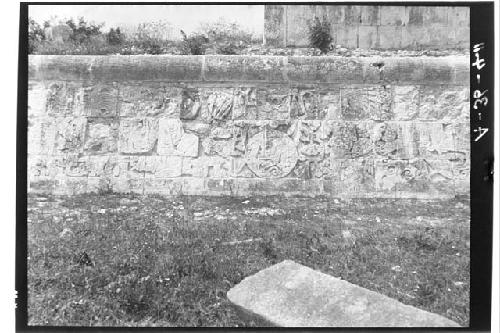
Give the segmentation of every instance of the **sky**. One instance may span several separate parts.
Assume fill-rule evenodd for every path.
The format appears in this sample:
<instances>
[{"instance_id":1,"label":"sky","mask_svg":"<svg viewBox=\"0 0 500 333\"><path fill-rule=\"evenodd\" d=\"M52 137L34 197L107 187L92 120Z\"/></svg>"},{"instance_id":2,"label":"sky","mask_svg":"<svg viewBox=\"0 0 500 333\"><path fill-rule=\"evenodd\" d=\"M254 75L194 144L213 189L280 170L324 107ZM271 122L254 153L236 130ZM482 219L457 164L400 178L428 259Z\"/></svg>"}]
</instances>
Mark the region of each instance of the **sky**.
<instances>
[{"instance_id":1,"label":"sky","mask_svg":"<svg viewBox=\"0 0 500 333\"><path fill-rule=\"evenodd\" d=\"M29 16L41 24L55 16L59 19L77 18L82 16L88 21L105 24L103 31L107 31L111 27L123 26L131 28L140 23L162 20L170 22L175 30L183 29L187 34L199 28L200 23L214 21L223 18L227 21L235 21L246 30L257 36L263 34L264 20L264 5L258 5L29 5Z\"/></svg>"}]
</instances>

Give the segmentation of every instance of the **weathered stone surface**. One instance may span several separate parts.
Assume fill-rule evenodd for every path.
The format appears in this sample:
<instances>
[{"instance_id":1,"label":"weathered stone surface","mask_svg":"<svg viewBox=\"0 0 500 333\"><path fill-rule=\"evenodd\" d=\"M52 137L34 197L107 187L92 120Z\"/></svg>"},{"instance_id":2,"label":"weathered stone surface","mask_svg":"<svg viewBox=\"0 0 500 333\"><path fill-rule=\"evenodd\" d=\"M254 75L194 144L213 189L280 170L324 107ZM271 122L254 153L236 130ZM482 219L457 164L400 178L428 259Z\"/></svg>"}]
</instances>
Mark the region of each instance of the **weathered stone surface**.
<instances>
[{"instance_id":1,"label":"weathered stone surface","mask_svg":"<svg viewBox=\"0 0 500 333\"><path fill-rule=\"evenodd\" d=\"M158 135L158 120L151 118L132 118L128 119L121 119L119 131L119 150L121 153L132 154L139 154L152 152L157 143Z\"/></svg>"},{"instance_id":2,"label":"weathered stone surface","mask_svg":"<svg viewBox=\"0 0 500 333\"><path fill-rule=\"evenodd\" d=\"M53 116L83 116L84 96L84 91L81 86L64 82L54 83L47 86L46 97L46 114Z\"/></svg>"},{"instance_id":3,"label":"weathered stone surface","mask_svg":"<svg viewBox=\"0 0 500 333\"><path fill-rule=\"evenodd\" d=\"M206 108L205 115L205 119L211 122L223 122L232 119L232 113L235 97L232 89L220 89L216 91L211 90L206 92L206 98L205 102Z\"/></svg>"},{"instance_id":4,"label":"weathered stone surface","mask_svg":"<svg viewBox=\"0 0 500 333\"><path fill-rule=\"evenodd\" d=\"M198 82L187 80L158 82L154 73L148 80L128 81L128 73L114 82L110 80L125 63L141 67L136 61L120 60L116 66L104 59L81 57L81 64L63 57L30 57L31 67L53 73L34 73L29 84L28 153L29 181L40 191L110 191L203 194L258 194L313 195L439 198L468 193L470 168L469 90L466 84L457 84L457 78L469 71L466 57L428 59L423 57L403 58L366 57L362 58L312 57L221 57L229 71L242 70L244 76L250 70L263 71L266 80L272 71L258 66L272 66L271 61L288 62L283 74L283 82L238 79L220 77L220 82ZM424 74L435 66L452 73L452 78L436 79L430 84L424 80ZM166 56L153 61L145 60L146 71L180 61ZM330 18L346 19L346 12L332 9ZM91 77L108 65L109 76L102 72L98 83ZM161 192L162 181L170 189ZM56 72L60 77L46 79ZM61 61L60 68L54 63L54 59ZM79 181L87 176L88 182Z\"/></svg>"},{"instance_id":5,"label":"weathered stone surface","mask_svg":"<svg viewBox=\"0 0 500 333\"><path fill-rule=\"evenodd\" d=\"M296 327L455 327L460 326L449 319L401 303L388 297L314 270L288 260L279 263L246 278L228 292L227 297L238 309L252 318L257 318L273 326Z\"/></svg>"},{"instance_id":6,"label":"weathered stone surface","mask_svg":"<svg viewBox=\"0 0 500 333\"><path fill-rule=\"evenodd\" d=\"M28 118L34 117L41 116L45 115L46 109L48 91L43 83L29 82L28 85Z\"/></svg>"},{"instance_id":7,"label":"weathered stone surface","mask_svg":"<svg viewBox=\"0 0 500 333\"><path fill-rule=\"evenodd\" d=\"M249 138L247 148L246 157L248 160L248 166L258 177L271 178L283 177L290 173L298 159L297 149L293 141L283 133L275 130L265 130Z\"/></svg>"},{"instance_id":8,"label":"weathered stone surface","mask_svg":"<svg viewBox=\"0 0 500 333\"><path fill-rule=\"evenodd\" d=\"M264 22L265 40L265 44L267 44L279 46L283 46L284 38L284 28L283 24L284 14L284 7L279 5L267 5L264 14Z\"/></svg>"},{"instance_id":9,"label":"weathered stone surface","mask_svg":"<svg viewBox=\"0 0 500 333\"><path fill-rule=\"evenodd\" d=\"M428 49L445 49L449 47L464 49L469 48L469 42L464 39L469 36L469 7L384 6L319 5L266 5L264 11L265 21L264 38L267 44L278 47L289 46L309 46L309 41L307 27L314 17L325 17L332 25L332 32L336 44L346 47L375 47L383 49L390 49L395 47L394 43L398 38L391 39L390 31L394 31L395 27L403 35L413 28L417 28L423 31L428 27L433 26L440 27L432 34L422 34L425 38L420 40L416 34L410 38L399 39L398 45L402 48L415 50ZM364 43L366 28L373 29L376 38L381 40L376 46ZM454 34L450 36L449 32L460 30L460 34Z\"/></svg>"},{"instance_id":10,"label":"weathered stone surface","mask_svg":"<svg viewBox=\"0 0 500 333\"><path fill-rule=\"evenodd\" d=\"M85 88L84 100L85 108L85 112L88 116L95 117L112 117L117 116L118 98L118 92L117 88L113 85L103 85L99 84L94 86Z\"/></svg>"},{"instance_id":11,"label":"weathered stone surface","mask_svg":"<svg viewBox=\"0 0 500 333\"><path fill-rule=\"evenodd\" d=\"M198 155L199 138L194 134L184 132L181 121L174 119L163 118L159 120L158 140L157 153L160 155L173 155L182 156L197 157Z\"/></svg>"},{"instance_id":12,"label":"weathered stone surface","mask_svg":"<svg viewBox=\"0 0 500 333\"><path fill-rule=\"evenodd\" d=\"M340 83L348 83L362 80L363 76L363 63L359 59L340 57L288 57L288 79L294 82L317 82Z\"/></svg>"},{"instance_id":13,"label":"weathered stone surface","mask_svg":"<svg viewBox=\"0 0 500 333\"><path fill-rule=\"evenodd\" d=\"M84 149L87 154L105 154L117 152L118 144L118 137L119 127L117 122L113 119L100 118L102 119L89 119Z\"/></svg>"},{"instance_id":14,"label":"weathered stone surface","mask_svg":"<svg viewBox=\"0 0 500 333\"><path fill-rule=\"evenodd\" d=\"M86 118L81 117L77 118L64 118L58 119L57 126L57 135L55 141L56 146L58 152L62 153L75 152L79 152L83 145L85 135L85 131L87 122Z\"/></svg>"},{"instance_id":15,"label":"weathered stone surface","mask_svg":"<svg viewBox=\"0 0 500 333\"><path fill-rule=\"evenodd\" d=\"M425 87L421 89L421 97L419 109L419 118L423 120L463 121L468 121L470 112L469 93L469 89L465 87L456 89L438 86L436 87L430 86L432 87Z\"/></svg>"},{"instance_id":16,"label":"weathered stone surface","mask_svg":"<svg viewBox=\"0 0 500 333\"><path fill-rule=\"evenodd\" d=\"M366 120L370 119L377 120L389 120L393 118L392 107L392 92L390 87L386 86L376 86L378 87L364 88L357 88L343 89L341 92L341 113L344 120Z\"/></svg>"},{"instance_id":17,"label":"weathered stone surface","mask_svg":"<svg viewBox=\"0 0 500 333\"><path fill-rule=\"evenodd\" d=\"M393 108L395 120L413 120L418 117L419 97L419 91L418 87L414 86L398 86L394 88L394 108Z\"/></svg>"},{"instance_id":18,"label":"weathered stone surface","mask_svg":"<svg viewBox=\"0 0 500 333\"><path fill-rule=\"evenodd\" d=\"M376 26L359 26L358 31L358 47L364 49L371 49L376 48L379 46L380 42L379 43L378 27Z\"/></svg>"},{"instance_id":19,"label":"weathered stone surface","mask_svg":"<svg viewBox=\"0 0 500 333\"><path fill-rule=\"evenodd\" d=\"M256 90L257 108L257 119L266 120L264 119L278 120L289 119L289 90L285 87L281 88L262 88Z\"/></svg>"},{"instance_id":20,"label":"weathered stone surface","mask_svg":"<svg viewBox=\"0 0 500 333\"><path fill-rule=\"evenodd\" d=\"M323 135L327 139L325 147L325 153L335 158L353 158L366 157L373 154L375 144L372 139L373 135L371 133L373 124L364 122L357 123L337 122L329 121L324 123L324 131Z\"/></svg>"},{"instance_id":21,"label":"weathered stone surface","mask_svg":"<svg viewBox=\"0 0 500 333\"><path fill-rule=\"evenodd\" d=\"M385 160L377 161L375 175L377 190L384 192L394 193L394 197L412 197L412 194L421 194L428 195L439 194L440 197L449 197L455 194L453 167L452 163L445 160L411 159L413 160Z\"/></svg>"},{"instance_id":22,"label":"weathered stone surface","mask_svg":"<svg viewBox=\"0 0 500 333\"><path fill-rule=\"evenodd\" d=\"M157 116L178 117L181 103L182 93L182 89L175 87L168 87L163 85L153 84L144 85L124 85L120 86L119 102L120 116L125 117Z\"/></svg>"},{"instance_id":23,"label":"weathered stone surface","mask_svg":"<svg viewBox=\"0 0 500 333\"><path fill-rule=\"evenodd\" d=\"M196 89L184 89L182 92L182 99L180 105L180 119L187 120L191 120L196 119L199 113L201 108L201 104L199 94Z\"/></svg>"},{"instance_id":24,"label":"weathered stone surface","mask_svg":"<svg viewBox=\"0 0 500 333\"><path fill-rule=\"evenodd\" d=\"M206 69L204 73L205 79L209 81L254 81L277 82L284 82L284 57L274 56L236 56L206 55L205 62Z\"/></svg>"}]
</instances>

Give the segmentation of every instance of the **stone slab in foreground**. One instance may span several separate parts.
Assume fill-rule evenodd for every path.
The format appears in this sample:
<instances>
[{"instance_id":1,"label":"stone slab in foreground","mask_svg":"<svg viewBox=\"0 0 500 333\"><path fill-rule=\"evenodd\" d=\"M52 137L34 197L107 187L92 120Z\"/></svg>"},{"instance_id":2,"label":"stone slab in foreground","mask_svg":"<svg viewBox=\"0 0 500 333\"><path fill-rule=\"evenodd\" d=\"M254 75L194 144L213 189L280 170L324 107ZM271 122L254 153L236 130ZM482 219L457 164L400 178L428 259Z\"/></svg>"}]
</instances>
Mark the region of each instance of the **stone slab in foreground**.
<instances>
[{"instance_id":1,"label":"stone slab in foreground","mask_svg":"<svg viewBox=\"0 0 500 333\"><path fill-rule=\"evenodd\" d=\"M270 325L288 327L459 327L457 323L438 315L430 313L402 303L381 294L359 287L348 282L317 271L289 260L285 260L246 278L227 293L229 299L246 319L251 319L264 326Z\"/></svg>"}]
</instances>

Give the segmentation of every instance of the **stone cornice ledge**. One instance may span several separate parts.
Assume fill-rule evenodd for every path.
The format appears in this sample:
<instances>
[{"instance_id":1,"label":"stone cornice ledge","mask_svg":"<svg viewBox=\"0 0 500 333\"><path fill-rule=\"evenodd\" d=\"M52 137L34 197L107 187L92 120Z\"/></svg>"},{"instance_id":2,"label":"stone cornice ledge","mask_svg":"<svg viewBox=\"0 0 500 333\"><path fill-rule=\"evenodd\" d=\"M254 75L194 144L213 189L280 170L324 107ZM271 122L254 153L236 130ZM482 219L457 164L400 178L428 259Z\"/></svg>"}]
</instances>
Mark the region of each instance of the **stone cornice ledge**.
<instances>
[{"instance_id":1,"label":"stone cornice ledge","mask_svg":"<svg viewBox=\"0 0 500 333\"><path fill-rule=\"evenodd\" d=\"M375 84L443 84L469 86L470 61L468 56L423 57L368 57L310 56L239 56L211 55L199 56L177 55L114 55L99 56L89 55L29 55L29 80L105 81L152 81L175 82L243 82L285 83Z\"/></svg>"}]
</instances>

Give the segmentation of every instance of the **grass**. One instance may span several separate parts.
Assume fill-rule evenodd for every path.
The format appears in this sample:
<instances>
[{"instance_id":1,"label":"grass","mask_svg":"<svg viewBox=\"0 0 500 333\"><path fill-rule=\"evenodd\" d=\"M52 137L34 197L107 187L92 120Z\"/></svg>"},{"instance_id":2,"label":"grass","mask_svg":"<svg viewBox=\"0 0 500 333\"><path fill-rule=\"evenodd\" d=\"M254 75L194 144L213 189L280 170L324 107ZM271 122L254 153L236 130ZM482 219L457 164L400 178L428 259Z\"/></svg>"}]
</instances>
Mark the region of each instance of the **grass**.
<instances>
[{"instance_id":1,"label":"grass","mask_svg":"<svg viewBox=\"0 0 500 333\"><path fill-rule=\"evenodd\" d=\"M469 311L469 203L465 199L425 202L414 200L335 200L303 198L257 197L250 198L210 197L182 197L171 199L159 196L107 195L96 194L65 197L30 195L28 206L28 309L29 325L114 326L251 326L256 323L242 321L227 301L226 292L245 277L282 260L289 259L425 310L440 314L463 325L468 325Z\"/></svg>"}]
</instances>

